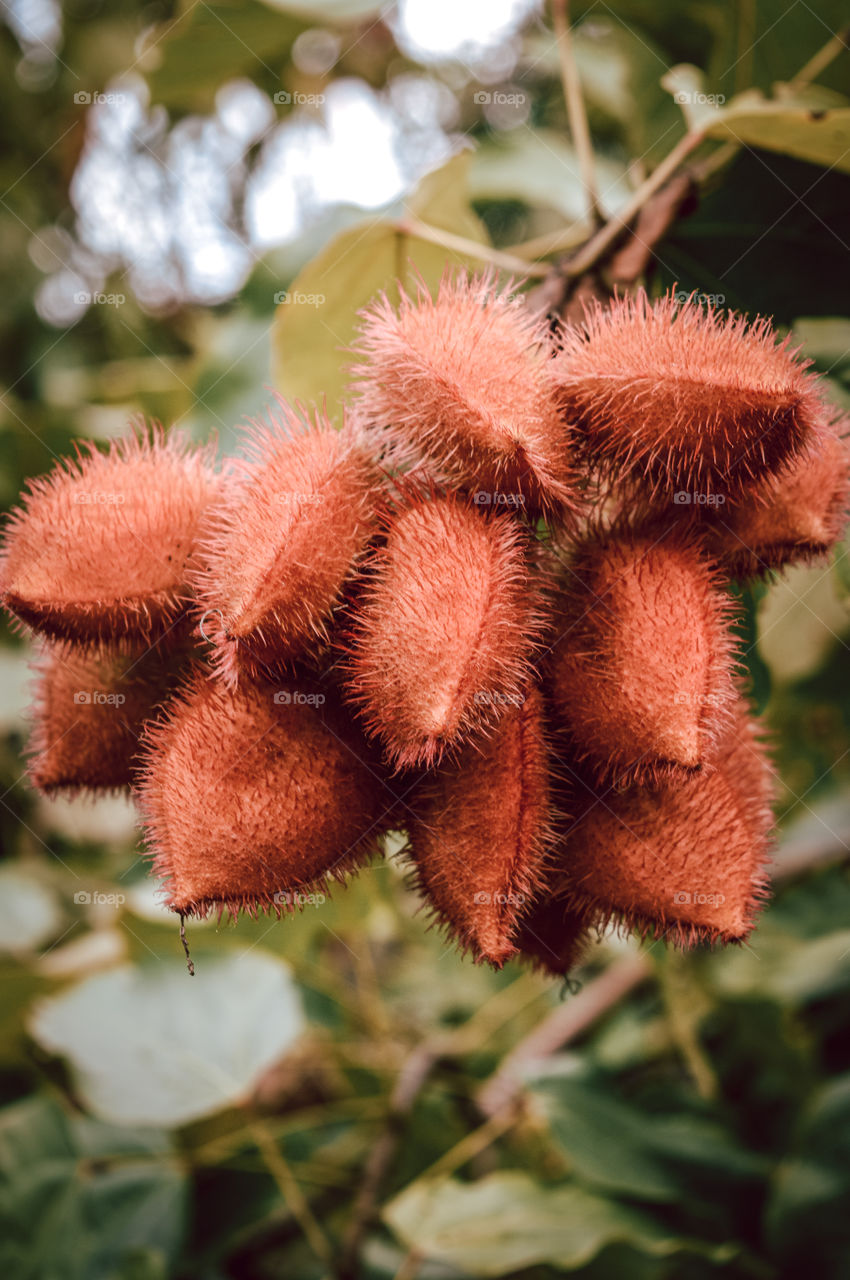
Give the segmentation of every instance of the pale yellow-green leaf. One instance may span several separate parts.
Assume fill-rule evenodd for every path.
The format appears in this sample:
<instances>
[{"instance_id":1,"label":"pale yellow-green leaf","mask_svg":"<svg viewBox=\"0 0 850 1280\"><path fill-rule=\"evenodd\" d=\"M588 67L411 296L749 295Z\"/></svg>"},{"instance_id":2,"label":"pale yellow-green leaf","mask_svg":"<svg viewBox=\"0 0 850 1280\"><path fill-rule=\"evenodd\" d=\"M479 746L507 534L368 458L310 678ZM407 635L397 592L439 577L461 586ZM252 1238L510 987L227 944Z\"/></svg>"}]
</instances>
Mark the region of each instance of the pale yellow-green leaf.
<instances>
[{"instance_id":1,"label":"pale yellow-green leaf","mask_svg":"<svg viewBox=\"0 0 850 1280\"><path fill-rule=\"evenodd\" d=\"M569 1271L585 1266L604 1248L620 1241L649 1254L668 1255L692 1248L692 1242L672 1236L641 1211L590 1193L577 1185L543 1186L521 1171L499 1171L471 1184L451 1179L419 1180L408 1186L384 1208L384 1219L407 1248L469 1275L491 1278L546 1263ZM713 1253L728 1259L730 1250L723 1245Z\"/></svg>"},{"instance_id":2,"label":"pale yellow-green leaf","mask_svg":"<svg viewBox=\"0 0 850 1280\"><path fill-rule=\"evenodd\" d=\"M754 94L746 94L732 101L708 124L707 135L719 139L736 141L744 145L783 153L811 163L850 173L850 107L818 110L805 105L792 105L786 101L767 101Z\"/></svg>"}]
</instances>

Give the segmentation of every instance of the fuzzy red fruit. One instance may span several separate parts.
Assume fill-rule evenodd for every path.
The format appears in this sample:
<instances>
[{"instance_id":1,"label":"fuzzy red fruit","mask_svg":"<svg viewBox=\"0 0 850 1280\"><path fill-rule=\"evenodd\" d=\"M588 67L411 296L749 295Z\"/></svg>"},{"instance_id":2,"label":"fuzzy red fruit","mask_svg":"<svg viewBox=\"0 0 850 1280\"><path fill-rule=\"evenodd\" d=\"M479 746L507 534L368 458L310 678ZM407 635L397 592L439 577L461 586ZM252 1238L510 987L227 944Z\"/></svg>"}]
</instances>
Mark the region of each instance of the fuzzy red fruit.
<instances>
[{"instance_id":1,"label":"fuzzy red fruit","mask_svg":"<svg viewBox=\"0 0 850 1280\"><path fill-rule=\"evenodd\" d=\"M754 481L772 473L806 446L822 411L814 377L806 371L808 362L796 360L787 338L780 341L767 320L722 314L689 301L680 305L671 294L652 304L643 291L603 307L597 303L588 311L583 326L567 329L556 364L566 416L580 426L586 456L600 471L632 485L639 493L662 503L704 501L709 495L736 496L749 488Z\"/></svg>"},{"instance_id":2,"label":"fuzzy red fruit","mask_svg":"<svg viewBox=\"0 0 850 1280\"><path fill-rule=\"evenodd\" d=\"M682 946L705 942L741 940L751 931L759 904L766 892L764 872L772 823L770 772L753 723L739 710L737 728L727 740L717 767L679 785L667 783L654 788L636 787L620 792L588 794L583 814L565 839L561 856L570 887L564 898L565 906L580 914L620 920L630 928L668 938Z\"/></svg>"},{"instance_id":3,"label":"fuzzy red fruit","mask_svg":"<svg viewBox=\"0 0 850 1280\"><path fill-rule=\"evenodd\" d=\"M88 644L145 641L169 631L189 600L185 577L201 513L217 492L220 478L212 471L213 448L196 449L156 428L148 435L139 433L112 443L107 453L98 452L92 445L74 461L64 460L51 473L30 483L30 491L7 525L0 569L2 602L24 622L48 636Z\"/></svg>"},{"instance_id":4,"label":"fuzzy red fruit","mask_svg":"<svg viewBox=\"0 0 850 1280\"><path fill-rule=\"evenodd\" d=\"M351 870L371 854L383 829L388 805L379 775L353 726L319 685L275 686L243 680L232 690L198 672L181 695L167 706L165 717L148 729L140 798L156 873L165 879L168 905L184 914L204 915L211 909L252 912L298 905L302 891Z\"/></svg>"},{"instance_id":5,"label":"fuzzy red fruit","mask_svg":"<svg viewBox=\"0 0 850 1280\"><path fill-rule=\"evenodd\" d=\"M719 588L716 572L695 546L683 539L623 534L601 537L582 546L573 565L569 588L561 599L550 666L551 693L558 724L570 740L576 756L585 757L597 776L643 781L670 774L684 776L711 762L729 725L735 698L732 645L727 629L730 600Z\"/></svg>"},{"instance_id":6,"label":"fuzzy red fruit","mask_svg":"<svg viewBox=\"0 0 850 1280\"><path fill-rule=\"evenodd\" d=\"M312 426L307 425L283 402L281 416L268 425L255 423L247 435L246 458L234 464L235 474L222 502L212 508L201 529L199 571L194 578L205 635L215 642L214 658L227 681L235 682L240 669L254 675L273 674L293 659L327 642L329 620L342 590L372 532L378 483L377 469L353 430L334 431L324 414L317 414Z\"/></svg>"},{"instance_id":7,"label":"fuzzy red fruit","mask_svg":"<svg viewBox=\"0 0 850 1280\"><path fill-rule=\"evenodd\" d=\"M556 401L550 343L546 324L530 312L521 296L498 291L492 277L445 277L434 301L422 287L415 301L402 292L397 311L385 297L365 314L357 351L364 359L354 370L366 417L385 431L393 453L403 462L424 459L445 483L481 493L481 500L526 506L533 511L569 508L575 499L575 476L567 436Z\"/></svg>"},{"instance_id":8,"label":"fuzzy red fruit","mask_svg":"<svg viewBox=\"0 0 850 1280\"><path fill-rule=\"evenodd\" d=\"M542 623L529 569L528 544L521 526L507 513L478 508L456 496L411 497L405 505L383 519L388 526L385 544L373 554L355 610L347 667L347 695L361 707L369 730L380 737L391 760L398 767L437 763L445 751L495 722L523 692Z\"/></svg>"},{"instance_id":9,"label":"fuzzy red fruit","mask_svg":"<svg viewBox=\"0 0 850 1280\"><path fill-rule=\"evenodd\" d=\"M520 920L541 884L547 844L551 840L548 754L544 739L542 702L538 690L532 689L504 715L496 730L484 742L468 745L458 760L445 764L423 783L413 801L409 830L412 852L420 888L437 915L465 950L497 967L517 951L513 939Z\"/></svg>"},{"instance_id":10,"label":"fuzzy red fruit","mask_svg":"<svg viewBox=\"0 0 850 1280\"><path fill-rule=\"evenodd\" d=\"M138 653L84 653L65 646L47 647L35 663L37 678L32 716L33 728L29 749L29 776L34 786L45 794L91 792L127 788L132 784L143 724L154 716L158 705L167 698L178 680L178 658L173 652L163 656L156 649Z\"/></svg>"},{"instance_id":11,"label":"fuzzy red fruit","mask_svg":"<svg viewBox=\"0 0 850 1280\"><path fill-rule=\"evenodd\" d=\"M811 562L826 556L839 541L845 528L850 500L850 454L846 440L838 432L838 423L818 440L817 447L806 453L759 494L761 502L744 502L719 510L717 523L712 528L712 548L730 577L742 579L759 575L798 562Z\"/></svg>"},{"instance_id":12,"label":"fuzzy red fruit","mask_svg":"<svg viewBox=\"0 0 850 1280\"><path fill-rule=\"evenodd\" d=\"M532 967L552 976L565 978L582 960L583 954L591 942L591 927L587 918L566 906L558 894L559 880L545 888L527 916L521 922L515 940L520 957L531 962Z\"/></svg>"}]
</instances>

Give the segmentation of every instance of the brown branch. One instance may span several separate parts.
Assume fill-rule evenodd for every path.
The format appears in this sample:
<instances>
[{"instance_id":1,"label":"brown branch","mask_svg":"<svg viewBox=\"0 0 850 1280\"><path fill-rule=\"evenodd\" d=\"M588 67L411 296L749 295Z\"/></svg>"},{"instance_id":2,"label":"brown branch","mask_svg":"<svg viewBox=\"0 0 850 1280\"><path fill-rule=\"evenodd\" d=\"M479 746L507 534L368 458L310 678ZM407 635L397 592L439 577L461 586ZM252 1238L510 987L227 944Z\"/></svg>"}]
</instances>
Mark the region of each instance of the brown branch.
<instances>
[{"instance_id":1,"label":"brown branch","mask_svg":"<svg viewBox=\"0 0 850 1280\"><path fill-rule=\"evenodd\" d=\"M533 1064L544 1059L587 1030L653 973L645 953L630 955L613 963L601 974L590 982L574 997L556 1008L507 1055L497 1070L482 1086L477 1095L478 1109L487 1117L493 1116L503 1108L512 1104L521 1090L524 1077Z\"/></svg>"}]
</instances>

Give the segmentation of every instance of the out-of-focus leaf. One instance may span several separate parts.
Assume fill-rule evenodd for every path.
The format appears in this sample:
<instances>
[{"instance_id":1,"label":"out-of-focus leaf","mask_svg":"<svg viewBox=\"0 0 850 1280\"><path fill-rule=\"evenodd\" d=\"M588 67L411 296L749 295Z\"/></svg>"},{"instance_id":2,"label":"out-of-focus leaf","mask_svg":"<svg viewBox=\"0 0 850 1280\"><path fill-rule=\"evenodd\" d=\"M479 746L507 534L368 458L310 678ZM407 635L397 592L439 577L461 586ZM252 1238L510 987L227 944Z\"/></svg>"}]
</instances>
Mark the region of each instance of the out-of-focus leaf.
<instances>
[{"instance_id":1,"label":"out-of-focus leaf","mask_svg":"<svg viewBox=\"0 0 850 1280\"><path fill-rule=\"evenodd\" d=\"M818 5L788 4L786 0L759 0L750 4L730 3L726 1L714 7L713 34L715 38L699 60L706 62L711 83L717 85L728 97L753 85L769 93L777 83L791 80L813 55L820 51L832 33L839 32L847 21L846 0L819 0ZM838 58L818 76L818 81L837 89L846 84L846 70ZM699 3L689 6L695 13L702 7Z\"/></svg>"},{"instance_id":2,"label":"out-of-focus leaf","mask_svg":"<svg viewBox=\"0 0 850 1280\"><path fill-rule=\"evenodd\" d=\"M836 599L829 573L822 566L798 567L790 569L773 584L761 603L758 617L759 653L769 668L774 681L793 680L808 675L818 667L835 642L848 631L850 616L840 601Z\"/></svg>"},{"instance_id":3,"label":"out-of-focus leaf","mask_svg":"<svg viewBox=\"0 0 850 1280\"><path fill-rule=\"evenodd\" d=\"M336 237L292 282L276 313L272 337L274 382L278 391L290 400L327 401L330 414L340 421L342 394L347 381L346 365L351 361L345 350L355 335L358 311L383 290L393 297L398 279L409 285L417 272L432 291L448 266L471 265L465 256L400 231L393 222L378 220L356 226ZM467 155L460 155L426 177L409 199L410 214L433 227L485 243L486 233L469 207L466 192Z\"/></svg>"},{"instance_id":4,"label":"out-of-focus leaf","mask_svg":"<svg viewBox=\"0 0 850 1280\"><path fill-rule=\"evenodd\" d=\"M7 864L0 868L0 950L14 952L35 949L59 932L63 917L57 897L47 886L17 866Z\"/></svg>"},{"instance_id":5,"label":"out-of-focus leaf","mask_svg":"<svg viewBox=\"0 0 850 1280\"><path fill-rule=\"evenodd\" d=\"M816 368L835 377L850 375L850 319L842 316L802 316L794 320L793 328L795 336L802 341L805 355L814 360Z\"/></svg>"},{"instance_id":6,"label":"out-of-focus leaf","mask_svg":"<svg viewBox=\"0 0 850 1280\"><path fill-rule=\"evenodd\" d=\"M566 1075L536 1081L533 1095L540 1100L554 1137L577 1175L595 1186L643 1200L674 1203L686 1197L696 1182L704 1182L721 1173L728 1181L745 1182L764 1176L762 1161L739 1148L717 1124L699 1115L682 1113L668 1115L643 1112L612 1097L610 1091Z\"/></svg>"},{"instance_id":7,"label":"out-of-focus leaf","mask_svg":"<svg viewBox=\"0 0 850 1280\"><path fill-rule=\"evenodd\" d=\"M500 1276L544 1262L562 1270L575 1270L588 1262L613 1242L624 1242L651 1253L674 1254L690 1246L638 1211L591 1194L575 1185L541 1186L524 1173L502 1171L467 1185L452 1179L414 1182L384 1208L384 1219L408 1248L474 1276ZM728 1257L733 1250L716 1250Z\"/></svg>"},{"instance_id":8,"label":"out-of-focus leaf","mask_svg":"<svg viewBox=\"0 0 850 1280\"><path fill-rule=\"evenodd\" d=\"M531 205L555 208L570 221L581 221L586 215L587 201L575 149L553 131L538 129L512 131L487 142L473 156L469 178L470 195L475 199L519 198ZM596 154L595 169L600 197L606 209L613 213L625 204L632 191L622 164Z\"/></svg>"},{"instance_id":9,"label":"out-of-focus leaf","mask_svg":"<svg viewBox=\"0 0 850 1280\"><path fill-rule=\"evenodd\" d=\"M5 731L22 728L24 721L24 713L30 700L29 686L31 674L29 667L29 655L26 651L5 649L0 652L0 727Z\"/></svg>"},{"instance_id":10,"label":"out-of-focus leaf","mask_svg":"<svg viewBox=\"0 0 850 1280\"><path fill-rule=\"evenodd\" d=\"M186 1216L186 1175L177 1161L167 1135L151 1130L142 1132L113 1128L89 1119L68 1115L56 1102L34 1096L0 1112L0 1169L4 1186L2 1201L3 1228L0 1249L0 1271L16 1280L108 1280L171 1273L181 1246ZM146 1252L149 1256L148 1270L140 1273L125 1269Z\"/></svg>"},{"instance_id":11,"label":"out-of-focus leaf","mask_svg":"<svg viewBox=\"0 0 850 1280\"><path fill-rule=\"evenodd\" d=\"M719 182L703 193L697 211L679 221L660 245L657 252L659 284L723 296L726 306L771 316L779 323L790 325L797 316L844 315L847 306L846 251L840 232L848 201L848 176L777 153L742 148Z\"/></svg>"},{"instance_id":12,"label":"out-of-focus leaf","mask_svg":"<svg viewBox=\"0 0 850 1280\"><path fill-rule=\"evenodd\" d=\"M708 136L727 141L732 140L747 146L784 153L805 161L850 173L850 107L821 110L795 106L783 101L768 101L755 94L745 94L734 100L712 119L705 119L701 124Z\"/></svg>"},{"instance_id":13,"label":"out-of-focus leaf","mask_svg":"<svg viewBox=\"0 0 850 1280\"><path fill-rule=\"evenodd\" d=\"M821 1280L844 1280L850 1261L850 1218L846 1212L850 1199L850 1077L845 1076L831 1082L813 1098L802 1120L794 1153L780 1168L766 1211L766 1230L772 1251L788 1274L810 1274Z\"/></svg>"},{"instance_id":14,"label":"out-of-focus leaf","mask_svg":"<svg viewBox=\"0 0 850 1280\"><path fill-rule=\"evenodd\" d=\"M300 1000L287 966L276 958L256 950L202 963L192 979L176 959L162 965L120 967L90 978L39 1006L31 1019L31 1033L45 1050L68 1057L85 1104L98 1116L119 1123L170 1126L183 1124L243 1100L259 1075L292 1047L304 1026Z\"/></svg>"},{"instance_id":15,"label":"out-of-focus leaf","mask_svg":"<svg viewBox=\"0 0 850 1280\"><path fill-rule=\"evenodd\" d=\"M175 18L161 24L149 37L142 65L150 66L147 76L152 101L180 111L205 111L211 108L218 88L227 81L242 75L261 81L269 88L279 83L294 40L307 25L303 19L284 12L275 13L269 6L256 0L194 0Z\"/></svg>"},{"instance_id":16,"label":"out-of-focus leaf","mask_svg":"<svg viewBox=\"0 0 850 1280\"><path fill-rule=\"evenodd\" d=\"M803 942L770 926L769 914L763 926L752 936L747 949L730 949L716 957L713 969L714 981L720 991L736 996L761 994L790 1004L803 1004L837 994L850 988L850 927Z\"/></svg>"}]
</instances>

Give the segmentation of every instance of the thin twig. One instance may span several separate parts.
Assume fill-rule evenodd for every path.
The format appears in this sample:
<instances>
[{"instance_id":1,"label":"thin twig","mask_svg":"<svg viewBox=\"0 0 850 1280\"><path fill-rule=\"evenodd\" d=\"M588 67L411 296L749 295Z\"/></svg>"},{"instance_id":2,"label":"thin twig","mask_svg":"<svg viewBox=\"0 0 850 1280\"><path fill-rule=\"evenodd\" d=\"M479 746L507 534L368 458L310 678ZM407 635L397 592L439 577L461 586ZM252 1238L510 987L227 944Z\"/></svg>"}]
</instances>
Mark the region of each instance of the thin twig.
<instances>
[{"instance_id":1,"label":"thin twig","mask_svg":"<svg viewBox=\"0 0 850 1280\"><path fill-rule=\"evenodd\" d=\"M249 1130L266 1167L277 1185L285 1204L298 1224L315 1255L326 1265L331 1266L333 1262L333 1248L313 1212L280 1148L267 1129L263 1120L247 1112Z\"/></svg>"},{"instance_id":2,"label":"thin twig","mask_svg":"<svg viewBox=\"0 0 850 1280\"><path fill-rule=\"evenodd\" d=\"M505 251L517 258L535 260L575 248L587 239L589 229L585 218L558 230L544 233L529 240L508 246Z\"/></svg>"},{"instance_id":3,"label":"thin twig","mask_svg":"<svg viewBox=\"0 0 850 1280\"><path fill-rule=\"evenodd\" d=\"M478 242L432 226L412 217L407 217L403 220L396 223L396 229L403 235L414 236L461 255L474 258L521 276L533 276L542 278L548 274L551 268L547 265L539 265L527 262L508 253Z\"/></svg>"},{"instance_id":4,"label":"thin twig","mask_svg":"<svg viewBox=\"0 0 850 1280\"><path fill-rule=\"evenodd\" d=\"M608 221L563 267L563 272L570 278L579 277L595 266L616 241L648 199L668 181L678 168L704 141L704 131L698 130L686 134L634 193L622 210Z\"/></svg>"},{"instance_id":5,"label":"thin twig","mask_svg":"<svg viewBox=\"0 0 850 1280\"><path fill-rule=\"evenodd\" d=\"M809 86L842 51L850 48L850 23L831 38L801 69L786 85L786 91L792 93L800 92Z\"/></svg>"},{"instance_id":6,"label":"thin twig","mask_svg":"<svg viewBox=\"0 0 850 1280\"><path fill-rule=\"evenodd\" d=\"M564 94L570 129L578 160L588 208L588 213L592 227L601 227L606 219L600 207L595 171L595 160L574 50L570 25L569 0L552 0L552 24L557 43Z\"/></svg>"},{"instance_id":7,"label":"thin twig","mask_svg":"<svg viewBox=\"0 0 850 1280\"><path fill-rule=\"evenodd\" d=\"M665 950L656 958L656 973L667 1016L667 1021L674 1043L690 1074L700 1097L707 1100L715 1099L719 1094L719 1083L711 1062L700 1041L698 1027L708 1003L706 997L696 985L691 955L684 953L670 953Z\"/></svg>"},{"instance_id":8,"label":"thin twig","mask_svg":"<svg viewBox=\"0 0 850 1280\"><path fill-rule=\"evenodd\" d=\"M495 1141L515 1125L517 1118L510 1108L503 1108L500 1112L490 1117L482 1124L469 1132L435 1162L418 1176L419 1181L448 1176L488 1148Z\"/></svg>"},{"instance_id":9,"label":"thin twig","mask_svg":"<svg viewBox=\"0 0 850 1280\"><path fill-rule=\"evenodd\" d=\"M646 955L639 953L630 955L612 964L600 975L587 984L576 996L556 1008L507 1055L498 1069L483 1085L477 1096L478 1109L487 1117L492 1117L514 1101L521 1089L524 1076L532 1064L547 1057L588 1029L624 997L651 975L652 969Z\"/></svg>"}]
</instances>

